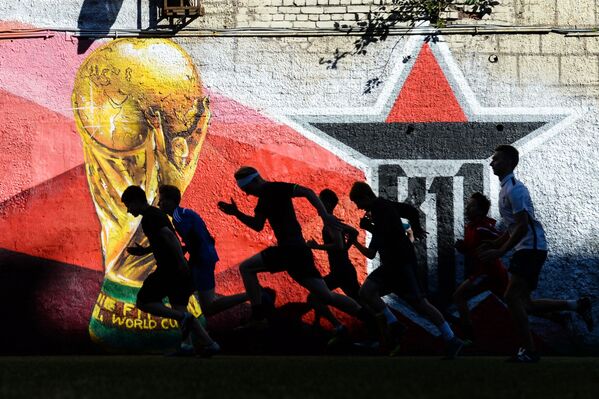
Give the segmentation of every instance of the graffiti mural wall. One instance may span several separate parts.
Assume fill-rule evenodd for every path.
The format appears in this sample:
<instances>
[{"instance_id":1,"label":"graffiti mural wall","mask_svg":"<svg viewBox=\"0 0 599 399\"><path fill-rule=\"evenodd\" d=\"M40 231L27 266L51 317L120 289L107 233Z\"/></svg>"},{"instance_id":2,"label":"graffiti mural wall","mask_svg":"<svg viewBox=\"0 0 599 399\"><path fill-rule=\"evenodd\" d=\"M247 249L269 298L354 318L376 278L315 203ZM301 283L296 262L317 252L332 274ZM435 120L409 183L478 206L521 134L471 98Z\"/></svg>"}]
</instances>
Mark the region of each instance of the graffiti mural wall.
<instances>
[{"instance_id":1,"label":"graffiti mural wall","mask_svg":"<svg viewBox=\"0 0 599 399\"><path fill-rule=\"evenodd\" d=\"M580 67L597 61L593 39L566 43L533 35L526 39L539 45L518 44L521 38L490 35L485 37L439 36L434 41L419 35L389 39L363 56L348 57L332 70L321 60L352 44L352 37L250 37L100 38L83 42L72 33L37 29L60 26L79 27L85 1L64 2L73 18L49 10L42 21L29 16L26 6L6 9L0 29L0 92L0 290L3 299L0 317L13 327L0 331L2 353L78 352L95 350L162 351L178 343L179 328L176 322L147 315L135 308L135 295L154 265L153 256L131 257L125 247L146 241L137 219L128 214L119 197L129 184L141 185L154 205L159 184L174 184L183 192L182 205L200 212L215 239L220 258L216 271L217 293L232 294L243 290L238 263L276 241L269 227L259 234L220 213L216 202L232 198L249 214L256 202L238 190L232 173L241 165L253 165L268 179L299 183L317 191L329 187L341 197L336 215L357 227L361 213L347 197L354 181L367 180L383 197L410 202L418 208L429 236L417 243L420 279L432 300L451 314L451 294L466 272L463 259L453 246L463 235L465 205L471 193L480 191L492 198L492 216L498 217L496 202L500 187L488 164L497 144L513 144L522 154L519 176L528 186L549 239L550 253L537 294L565 298L589 295L596 302L599 285L598 241L599 185L593 169L599 159L596 118L598 71ZM599 335L587 333L579 319L534 318L535 333L549 351L576 353L598 349ZM511 327L503 303L488 292L471 300L475 320L491 341L498 336L508 337L499 351L510 350ZM261 282L277 291L276 305L285 316L311 321L312 312L298 314L293 305L305 302L307 292L281 273L261 276ZM435 328L392 295L387 300L412 327L411 342L423 352L439 344ZM103 31L149 24L147 16L125 2L110 9L110 24L97 28ZM307 200L294 201L305 237L320 240L321 222ZM247 304L222 314L212 325L217 331L242 323L250 314ZM366 262L353 248L350 253L361 282L377 262ZM329 272L325 254L314 253L322 274ZM225 10L243 28L242 9ZM227 24L210 12L203 24ZM194 298L188 306L199 317L202 311ZM12 38L14 32L28 32L30 37ZM558 76L554 79L552 65L558 61ZM364 90L375 76L378 83Z\"/></svg>"}]
</instances>

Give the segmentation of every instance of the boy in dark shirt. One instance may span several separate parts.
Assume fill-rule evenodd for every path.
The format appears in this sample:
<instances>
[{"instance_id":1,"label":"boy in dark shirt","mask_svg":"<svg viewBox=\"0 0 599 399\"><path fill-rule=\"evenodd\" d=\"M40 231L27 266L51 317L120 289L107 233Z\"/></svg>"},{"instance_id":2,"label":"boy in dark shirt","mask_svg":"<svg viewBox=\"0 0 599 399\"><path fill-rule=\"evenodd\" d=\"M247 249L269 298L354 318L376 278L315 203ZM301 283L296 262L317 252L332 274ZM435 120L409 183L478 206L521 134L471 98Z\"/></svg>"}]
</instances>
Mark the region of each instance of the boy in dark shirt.
<instances>
[{"instance_id":1,"label":"boy in dark shirt","mask_svg":"<svg viewBox=\"0 0 599 399\"><path fill-rule=\"evenodd\" d=\"M484 241L497 239L500 235L495 227L496 221L487 216L490 206L489 198L477 192L472 194L466 207L466 215L468 222L465 227L464 239L457 241L455 246L458 251L464 254L466 266L470 276L454 291L453 299L458 308L462 330L465 338L469 340L474 340L474 332L467 303L468 299L482 292L489 290L502 299L508 284L507 270L498 257L483 263L478 256L478 249Z\"/></svg>"},{"instance_id":2,"label":"boy in dark shirt","mask_svg":"<svg viewBox=\"0 0 599 399\"><path fill-rule=\"evenodd\" d=\"M164 185L159 188L159 206L162 210L173 218L174 227L185 244L185 248L189 253L189 263L191 274L200 305L205 315L210 316L247 301L247 295L243 293L227 296L218 296L215 292L215 269L216 263L219 259L215 246L215 241L206 226L202 218L194 211L180 206L181 192L176 186Z\"/></svg>"},{"instance_id":3,"label":"boy in dark shirt","mask_svg":"<svg viewBox=\"0 0 599 399\"><path fill-rule=\"evenodd\" d=\"M344 224L342 230L332 228L328 226L323 226L322 232L323 244L319 244L314 240L307 240L308 247L314 249L327 251L330 269L329 275L322 277L330 291L339 288L349 297L359 302L359 292L360 286L355 269L349 258L348 250L358 233L358 231L352 227ZM320 192L319 197L328 213L332 215L338 203L338 197L331 189L325 189ZM309 301L315 304L315 315L314 324L318 326L321 315L329 320L334 326L335 320L327 306L321 306L309 296Z\"/></svg>"},{"instance_id":4,"label":"boy in dark shirt","mask_svg":"<svg viewBox=\"0 0 599 399\"><path fill-rule=\"evenodd\" d=\"M148 204L145 192L138 186L129 186L123 193L121 199L127 208L128 213L136 216L142 215L141 225L144 233L147 237L150 245L146 247L137 246L127 248L131 254L140 256L152 252L156 261L156 268L144 281L138 293L136 305L140 310L156 316L177 320L180 324L184 342L188 337L192 329L203 344L202 355L212 355L220 350L219 345L214 341L210 337L196 318L186 310L189 298L193 291L188 267L181 246L174 229L166 214L159 209ZM172 307L165 306L162 301L167 296Z\"/></svg>"},{"instance_id":5,"label":"boy in dark shirt","mask_svg":"<svg viewBox=\"0 0 599 399\"><path fill-rule=\"evenodd\" d=\"M234 175L240 189L249 195L259 197L253 216L242 213L232 199L231 203L219 202L217 207L226 214L232 215L249 227L256 231L261 231L268 220L277 240L277 245L268 248L242 262L240 266L240 270L246 291L252 304L252 319L250 325L262 326L266 325L266 309L262 302L260 285L257 277L258 273L267 272L274 273L285 271L297 282L311 293L315 299L327 305L331 305L349 314L364 316L364 309L353 299L330 291L315 265L312 253L306 244L291 199L298 197L306 198L318 212L326 226L339 229L343 226L336 218L328 213L322 203L313 191L296 184L267 181L261 177L255 168L246 166L239 169Z\"/></svg>"},{"instance_id":6,"label":"boy in dark shirt","mask_svg":"<svg viewBox=\"0 0 599 399\"><path fill-rule=\"evenodd\" d=\"M405 299L415 310L429 318L439 330L443 339L446 343L447 357L452 359L459 353L463 346L463 342L455 336L449 325L438 310L427 300L419 285L416 275L417 260L415 250L403 227L402 217L408 219L416 239L425 238L426 232L421 228L418 210L409 204L390 201L376 196L368 184L361 182L355 182L350 192L350 198L358 208L367 211L372 219L366 218L361 221L361 226L372 232L373 238L369 248L365 247L356 241L356 247L366 256L373 259L379 251L381 264L378 268L371 272L363 284L360 293L364 302L377 313L377 319L383 321L387 319L384 312L387 307L381 297L390 293L395 293Z\"/></svg>"}]
</instances>

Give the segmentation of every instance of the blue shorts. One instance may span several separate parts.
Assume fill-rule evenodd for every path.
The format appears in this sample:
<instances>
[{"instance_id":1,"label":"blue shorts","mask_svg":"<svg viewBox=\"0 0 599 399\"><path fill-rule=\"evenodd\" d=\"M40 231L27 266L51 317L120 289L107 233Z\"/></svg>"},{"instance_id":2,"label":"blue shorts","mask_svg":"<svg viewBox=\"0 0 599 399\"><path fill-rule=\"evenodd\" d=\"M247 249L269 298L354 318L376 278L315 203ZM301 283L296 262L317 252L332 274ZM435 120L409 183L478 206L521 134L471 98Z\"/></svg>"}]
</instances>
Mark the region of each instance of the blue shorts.
<instances>
[{"instance_id":1,"label":"blue shorts","mask_svg":"<svg viewBox=\"0 0 599 399\"><path fill-rule=\"evenodd\" d=\"M215 289L215 276L214 274L216 262L213 263L205 264L198 264L190 263L190 268L194 287L196 291L207 291Z\"/></svg>"}]
</instances>

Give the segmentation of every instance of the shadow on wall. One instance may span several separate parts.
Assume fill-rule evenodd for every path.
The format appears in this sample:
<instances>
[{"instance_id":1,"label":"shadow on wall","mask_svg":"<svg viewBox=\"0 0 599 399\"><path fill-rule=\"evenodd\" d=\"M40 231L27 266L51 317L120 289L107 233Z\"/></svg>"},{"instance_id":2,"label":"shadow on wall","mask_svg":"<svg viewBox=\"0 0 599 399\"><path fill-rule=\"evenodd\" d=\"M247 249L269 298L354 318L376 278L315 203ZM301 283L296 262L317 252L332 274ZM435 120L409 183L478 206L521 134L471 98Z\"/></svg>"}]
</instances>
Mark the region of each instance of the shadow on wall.
<instances>
[{"instance_id":1,"label":"shadow on wall","mask_svg":"<svg viewBox=\"0 0 599 399\"><path fill-rule=\"evenodd\" d=\"M91 353L95 351L88 334L88 323L103 278L102 273L75 266L11 251L0 249L0 297L2 301L0 316L2 327L0 331L0 354L74 354Z\"/></svg>"},{"instance_id":2,"label":"shadow on wall","mask_svg":"<svg viewBox=\"0 0 599 399\"><path fill-rule=\"evenodd\" d=\"M94 31L94 34L100 37L107 35L116 20L122 6L123 0L84 0L78 19L78 29L82 31ZM96 39L90 38L80 38L78 42L78 54L85 53Z\"/></svg>"},{"instance_id":3,"label":"shadow on wall","mask_svg":"<svg viewBox=\"0 0 599 399\"><path fill-rule=\"evenodd\" d=\"M88 322L103 279L102 273L75 266L11 251L0 249L0 318L3 327L0 331L0 355L13 354L77 354L96 353L99 349L92 344L88 335ZM315 336L309 326L301 321L302 315L309 310L303 303L288 303L278 307L272 333L257 346L251 334L247 336L233 330L240 322L239 313L224 313L212 321L212 333L226 348L228 354L324 354L324 346L317 346L318 350L314 351L314 343L323 341L320 336ZM576 315L572 315L574 319L552 320L535 318L531 320L534 332L542 344L543 352L547 354L599 355L599 340L598 331L590 335ZM508 337L513 331L507 311L496 306L499 301L475 308L473 316L481 336L479 346L470 350L471 354L509 354L512 349ZM412 332L406 339L405 353L418 354L434 354L438 352L434 338L416 325L410 324ZM597 261L593 259L577 258L575 264ZM237 310L247 318L249 310L247 306ZM592 297L596 307L598 298ZM410 322L402 316L405 323Z\"/></svg>"}]
</instances>

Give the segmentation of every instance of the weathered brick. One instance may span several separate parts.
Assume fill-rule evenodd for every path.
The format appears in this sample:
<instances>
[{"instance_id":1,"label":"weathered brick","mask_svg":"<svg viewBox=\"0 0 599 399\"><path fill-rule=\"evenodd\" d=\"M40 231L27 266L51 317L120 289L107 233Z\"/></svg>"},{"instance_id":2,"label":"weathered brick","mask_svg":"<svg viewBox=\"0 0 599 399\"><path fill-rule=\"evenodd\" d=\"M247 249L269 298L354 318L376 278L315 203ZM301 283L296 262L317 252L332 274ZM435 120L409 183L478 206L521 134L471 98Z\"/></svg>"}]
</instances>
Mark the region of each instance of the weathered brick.
<instances>
[{"instance_id":1,"label":"weathered brick","mask_svg":"<svg viewBox=\"0 0 599 399\"><path fill-rule=\"evenodd\" d=\"M324 28L331 29L334 27L334 23L331 21L317 21L316 24L317 28Z\"/></svg>"},{"instance_id":2,"label":"weathered brick","mask_svg":"<svg viewBox=\"0 0 599 399\"><path fill-rule=\"evenodd\" d=\"M557 9L558 25L565 26L591 26L595 24L595 13L594 11L596 7L595 0L557 0Z\"/></svg>"},{"instance_id":3,"label":"weathered brick","mask_svg":"<svg viewBox=\"0 0 599 399\"><path fill-rule=\"evenodd\" d=\"M288 14L298 14L301 12L302 8L293 6L293 7L284 6L282 7L278 7L278 11L279 13Z\"/></svg>"},{"instance_id":4,"label":"weathered brick","mask_svg":"<svg viewBox=\"0 0 599 399\"><path fill-rule=\"evenodd\" d=\"M347 10L347 8L345 7L325 7L324 9L324 13L335 14L344 14Z\"/></svg>"},{"instance_id":5,"label":"weathered brick","mask_svg":"<svg viewBox=\"0 0 599 399\"><path fill-rule=\"evenodd\" d=\"M359 5L361 6L348 6L347 8L347 12L352 13L368 13L371 9L371 7L369 6Z\"/></svg>"},{"instance_id":6,"label":"weathered brick","mask_svg":"<svg viewBox=\"0 0 599 399\"><path fill-rule=\"evenodd\" d=\"M321 7L302 7L301 9L300 7L301 13L306 14L320 14L323 12L323 8Z\"/></svg>"},{"instance_id":7,"label":"weathered brick","mask_svg":"<svg viewBox=\"0 0 599 399\"><path fill-rule=\"evenodd\" d=\"M560 61L558 56L537 55L533 56L521 55L518 59L519 73L520 82L525 83L535 83L556 84L560 83L559 63Z\"/></svg>"},{"instance_id":8,"label":"weathered brick","mask_svg":"<svg viewBox=\"0 0 599 399\"><path fill-rule=\"evenodd\" d=\"M589 38L585 38L587 52L590 54L595 54L595 55L599 54L599 37L587 37Z\"/></svg>"},{"instance_id":9,"label":"weathered brick","mask_svg":"<svg viewBox=\"0 0 599 399\"><path fill-rule=\"evenodd\" d=\"M277 7L257 7L256 9L255 7L255 12L259 14L273 14L277 12Z\"/></svg>"},{"instance_id":10,"label":"weathered brick","mask_svg":"<svg viewBox=\"0 0 599 399\"><path fill-rule=\"evenodd\" d=\"M486 60L484 64L489 73L490 77L497 81L508 82L514 82L518 81L518 56L512 55L502 55L504 54L498 56L497 61L498 62L492 63Z\"/></svg>"},{"instance_id":11,"label":"weathered brick","mask_svg":"<svg viewBox=\"0 0 599 399\"><path fill-rule=\"evenodd\" d=\"M571 85L594 85L599 84L598 73L598 66L599 64L597 56L563 56L561 59L561 83Z\"/></svg>"},{"instance_id":12,"label":"weathered brick","mask_svg":"<svg viewBox=\"0 0 599 399\"><path fill-rule=\"evenodd\" d=\"M499 51L503 53L522 54L533 54L540 53L540 35L503 35L498 38Z\"/></svg>"},{"instance_id":13,"label":"weathered brick","mask_svg":"<svg viewBox=\"0 0 599 399\"><path fill-rule=\"evenodd\" d=\"M272 21L273 17L272 15L268 14L261 14L257 16L257 20L262 21Z\"/></svg>"},{"instance_id":14,"label":"weathered brick","mask_svg":"<svg viewBox=\"0 0 599 399\"><path fill-rule=\"evenodd\" d=\"M290 21L273 21L271 25L271 27L276 28L291 28L293 27L293 23Z\"/></svg>"},{"instance_id":15,"label":"weathered brick","mask_svg":"<svg viewBox=\"0 0 599 399\"><path fill-rule=\"evenodd\" d=\"M585 43L585 39L574 37L566 37L560 34L549 34L541 36L541 51L546 54L582 54L586 53Z\"/></svg>"},{"instance_id":16,"label":"weathered brick","mask_svg":"<svg viewBox=\"0 0 599 399\"><path fill-rule=\"evenodd\" d=\"M533 1L525 1L515 2L516 10L516 19L520 24L538 26L552 26L556 23L557 15L556 0L535 0Z\"/></svg>"},{"instance_id":17,"label":"weathered brick","mask_svg":"<svg viewBox=\"0 0 599 399\"><path fill-rule=\"evenodd\" d=\"M293 27L296 28L316 28L316 22L312 21L296 21L294 22L293 23Z\"/></svg>"}]
</instances>

